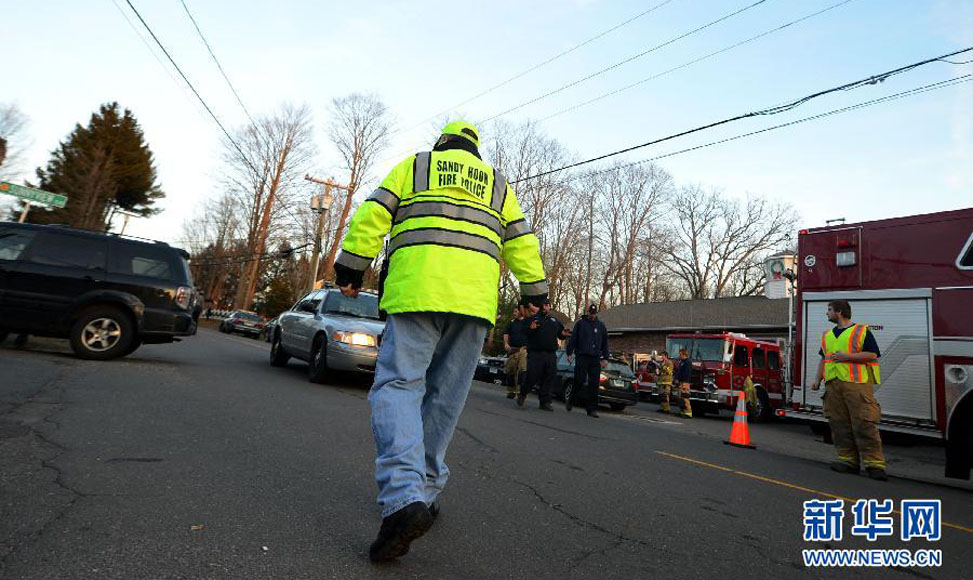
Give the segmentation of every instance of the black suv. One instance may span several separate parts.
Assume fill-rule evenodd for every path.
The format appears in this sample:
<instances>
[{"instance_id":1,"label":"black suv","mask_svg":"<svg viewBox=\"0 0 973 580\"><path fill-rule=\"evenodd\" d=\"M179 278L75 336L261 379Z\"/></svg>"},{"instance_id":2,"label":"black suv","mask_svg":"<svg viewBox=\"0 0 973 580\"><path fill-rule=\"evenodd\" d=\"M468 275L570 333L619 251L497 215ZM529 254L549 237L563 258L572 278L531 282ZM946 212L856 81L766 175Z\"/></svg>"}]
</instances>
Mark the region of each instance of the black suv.
<instances>
[{"instance_id":1,"label":"black suv","mask_svg":"<svg viewBox=\"0 0 973 580\"><path fill-rule=\"evenodd\" d=\"M172 343L175 337L195 334L201 305L193 285L186 252L160 242L145 242L109 234L100 234L61 227L0 222L0 342L10 333L69 338L74 352L82 358L106 360L130 354L142 344Z\"/></svg>"}]
</instances>

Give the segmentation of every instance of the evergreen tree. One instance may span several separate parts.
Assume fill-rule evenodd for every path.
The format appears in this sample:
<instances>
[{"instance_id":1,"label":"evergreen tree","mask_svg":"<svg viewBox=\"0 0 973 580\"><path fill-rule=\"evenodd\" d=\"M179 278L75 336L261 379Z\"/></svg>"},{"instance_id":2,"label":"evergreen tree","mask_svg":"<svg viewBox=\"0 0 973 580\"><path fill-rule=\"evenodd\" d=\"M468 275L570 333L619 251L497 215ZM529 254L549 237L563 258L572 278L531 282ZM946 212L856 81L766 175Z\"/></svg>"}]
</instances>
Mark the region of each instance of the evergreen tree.
<instances>
[{"instance_id":1,"label":"evergreen tree","mask_svg":"<svg viewBox=\"0 0 973 580\"><path fill-rule=\"evenodd\" d=\"M69 200L65 208L43 211L35 208L29 215L29 221L36 223L63 223L76 228L98 231L105 230L111 211L116 208L147 217L162 211L153 207L164 195L156 181L157 176L152 154L145 142L141 128L130 110L121 111L117 102L101 106L98 112L94 113L85 128L78 124L69 136L52 154L46 168L36 170L40 189L66 195Z\"/></svg>"}]
</instances>

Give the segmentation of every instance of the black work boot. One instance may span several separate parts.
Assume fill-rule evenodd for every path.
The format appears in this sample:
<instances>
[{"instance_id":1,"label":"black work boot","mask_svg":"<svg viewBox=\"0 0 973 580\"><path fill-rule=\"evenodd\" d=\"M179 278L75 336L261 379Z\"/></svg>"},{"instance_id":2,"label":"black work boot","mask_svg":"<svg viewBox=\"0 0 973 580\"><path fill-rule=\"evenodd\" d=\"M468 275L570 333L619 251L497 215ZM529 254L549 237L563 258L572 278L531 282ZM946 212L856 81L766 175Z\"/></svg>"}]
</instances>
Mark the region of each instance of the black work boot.
<instances>
[{"instance_id":1,"label":"black work boot","mask_svg":"<svg viewBox=\"0 0 973 580\"><path fill-rule=\"evenodd\" d=\"M539 409L545 411L554 411L553 406L549 403L542 403L539 405Z\"/></svg>"},{"instance_id":2,"label":"black work boot","mask_svg":"<svg viewBox=\"0 0 973 580\"><path fill-rule=\"evenodd\" d=\"M600 415L598 414L596 410L591 410L587 411L587 416L593 418L599 418Z\"/></svg>"},{"instance_id":3,"label":"black work boot","mask_svg":"<svg viewBox=\"0 0 973 580\"><path fill-rule=\"evenodd\" d=\"M839 473L858 474L860 469L857 466L851 465L842 461L838 461L831 463L830 468L834 471Z\"/></svg>"},{"instance_id":4,"label":"black work boot","mask_svg":"<svg viewBox=\"0 0 973 580\"><path fill-rule=\"evenodd\" d=\"M883 481L887 481L888 477L885 469L877 467L866 467L866 472L869 478L876 480Z\"/></svg>"},{"instance_id":5,"label":"black work boot","mask_svg":"<svg viewBox=\"0 0 973 580\"><path fill-rule=\"evenodd\" d=\"M411 503L402 509L384 518L377 539L370 545L369 556L371 561L376 562L388 561L402 556L408 553L410 543L420 537L428 531L434 521L429 509L423 501Z\"/></svg>"},{"instance_id":6,"label":"black work boot","mask_svg":"<svg viewBox=\"0 0 973 580\"><path fill-rule=\"evenodd\" d=\"M433 520L437 519L440 512L440 505L438 501L433 501L428 507L431 516L432 516Z\"/></svg>"},{"instance_id":7,"label":"black work boot","mask_svg":"<svg viewBox=\"0 0 973 580\"><path fill-rule=\"evenodd\" d=\"M517 394L516 402L519 407L523 407L525 403L526 397L527 396L523 394L519 394L518 396Z\"/></svg>"}]
</instances>

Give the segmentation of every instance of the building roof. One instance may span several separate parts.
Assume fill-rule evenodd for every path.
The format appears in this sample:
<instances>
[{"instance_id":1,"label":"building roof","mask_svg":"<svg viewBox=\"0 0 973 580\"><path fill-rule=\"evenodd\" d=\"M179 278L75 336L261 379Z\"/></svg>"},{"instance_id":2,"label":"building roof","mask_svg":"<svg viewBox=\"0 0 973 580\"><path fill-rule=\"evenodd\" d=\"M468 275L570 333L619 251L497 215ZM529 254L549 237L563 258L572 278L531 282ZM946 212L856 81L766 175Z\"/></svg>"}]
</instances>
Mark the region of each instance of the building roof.
<instances>
[{"instance_id":1,"label":"building roof","mask_svg":"<svg viewBox=\"0 0 973 580\"><path fill-rule=\"evenodd\" d=\"M627 332L701 330L786 329L788 322L788 299L770 299L760 296L688 300L682 301L621 305L600 313L600 317L610 332Z\"/></svg>"}]
</instances>

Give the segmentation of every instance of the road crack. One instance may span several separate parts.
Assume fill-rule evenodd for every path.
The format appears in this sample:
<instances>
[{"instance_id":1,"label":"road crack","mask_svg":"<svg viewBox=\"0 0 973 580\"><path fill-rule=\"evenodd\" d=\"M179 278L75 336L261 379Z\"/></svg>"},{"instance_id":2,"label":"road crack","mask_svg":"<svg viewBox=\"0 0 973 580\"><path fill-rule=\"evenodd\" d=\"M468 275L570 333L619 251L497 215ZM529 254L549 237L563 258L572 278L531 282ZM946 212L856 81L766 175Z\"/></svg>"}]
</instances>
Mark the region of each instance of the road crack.
<instances>
[{"instance_id":1,"label":"road crack","mask_svg":"<svg viewBox=\"0 0 973 580\"><path fill-rule=\"evenodd\" d=\"M64 518L79 501L89 496L67 483L64 471L54 463L60 456L69 451L69 448L53 440L35 425L18 422L27 427L31 435L43 445L56 451L52 456L39 459L42 468L51 470L54 474L53 484L58 488L70 494L70 499L60 506L54 515L39 528L31 533L22 541L12 544L7 552L0 557L0 570L5 569L9 559L25 547L42 539L52 526ZM53 378L45 382L33 393L21 402L4 411L1 415L8 416L30 405L47 405L51 410L39 420L38 424L48 424L53 426L52 430L57 431L61 426L53 417L62 410L64 403L63 397L64 387L59 385L64 373L59 371ZM35 401L39 396L52 396L49 401Z\"/></svg>"},{"instance_id":2,"label":"road crack","mask_svg":"<svg viewBox=\"0 0 973 580\"><path fill-rule=\"evenodd\" d=\"M541 503L563 515L576 524L582 527L592 529L624 542L628 542L643 547L652 547L651 543L641 539L635 538L616 532L598 524L585 519L568 511L560 504L555 503L547 498L534 486L528 483L512 478L511 480L515 483L530 490Z\"/></svg>"},{"instance_id":3,"label":"road crack","mask_svg":"<svg viewBox=\"0 0 973 580\"><path fill-rule=\"evenodd\" d=\"M486 443L482 440L476 436L471 433L468 429L461 427L457 427L456 430L462 433L471 439L481 448L491 453L500 453L499 449L496 448Z\"/></svg>"}]
</instances>

